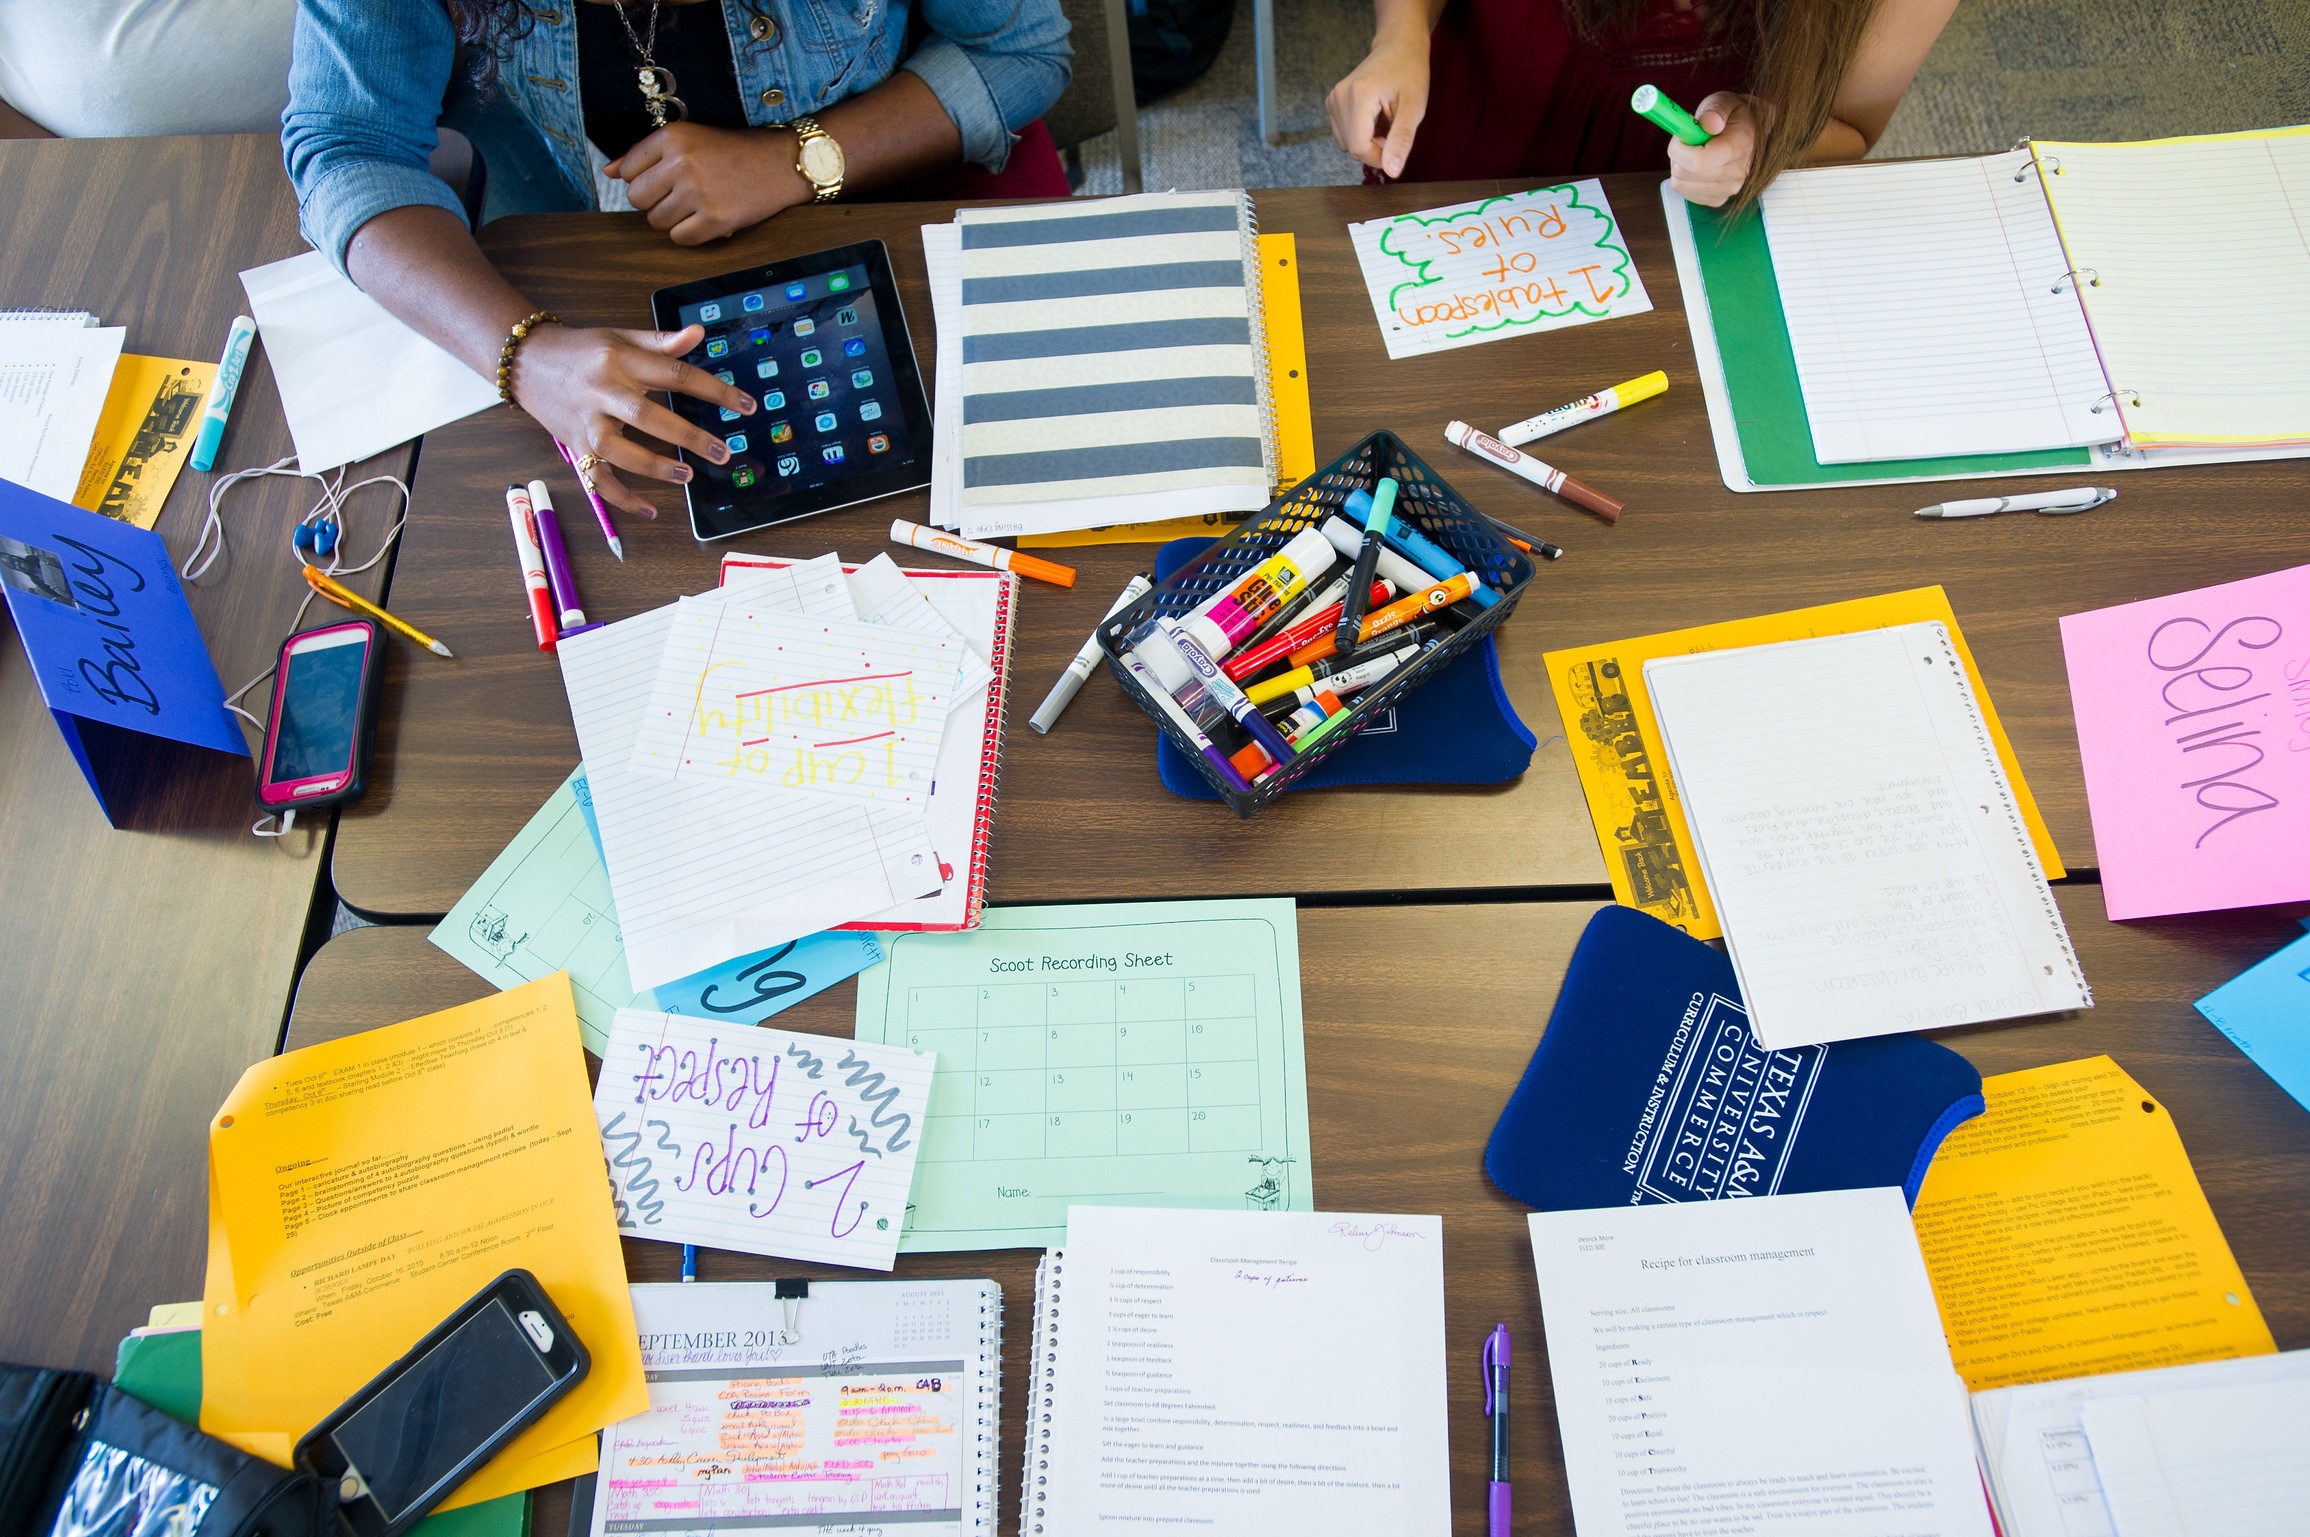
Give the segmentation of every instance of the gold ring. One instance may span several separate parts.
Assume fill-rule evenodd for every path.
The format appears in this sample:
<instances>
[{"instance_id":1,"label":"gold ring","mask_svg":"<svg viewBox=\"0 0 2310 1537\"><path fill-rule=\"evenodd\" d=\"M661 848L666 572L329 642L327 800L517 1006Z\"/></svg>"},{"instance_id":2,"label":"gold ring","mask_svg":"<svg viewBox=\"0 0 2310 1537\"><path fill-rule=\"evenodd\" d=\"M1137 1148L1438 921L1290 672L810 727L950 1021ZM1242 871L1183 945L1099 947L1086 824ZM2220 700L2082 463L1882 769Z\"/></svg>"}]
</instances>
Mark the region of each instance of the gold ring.
<instances>
[{"instance_id":1,"label":"gold ring","mask_svg":"<svg viewBox=\"0 0 2310 1537\"><path fill-rule=\"evenodd\" d=\"M589 497L596 494L593 472L603 461L597 456L589 453L581 456L576 460L574 466L583 489Z\"/></svg>"}]
</instances>

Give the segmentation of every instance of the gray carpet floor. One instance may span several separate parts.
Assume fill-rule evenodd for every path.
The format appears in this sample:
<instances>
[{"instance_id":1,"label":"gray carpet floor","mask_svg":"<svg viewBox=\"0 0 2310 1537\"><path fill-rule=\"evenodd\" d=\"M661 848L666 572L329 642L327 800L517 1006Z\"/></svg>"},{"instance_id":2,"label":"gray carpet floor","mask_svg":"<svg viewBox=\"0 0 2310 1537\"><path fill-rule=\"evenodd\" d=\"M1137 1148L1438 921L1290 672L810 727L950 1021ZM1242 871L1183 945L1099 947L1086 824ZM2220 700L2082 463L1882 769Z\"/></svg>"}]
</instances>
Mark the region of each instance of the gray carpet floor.
<instances>
[{"instance_id":1,"label":"gray carpet floor","mask_svg":"<svg viewBox=\"0 0 2310 1537\"><path fill-rule=\"evenodd\" d=\"M2116 140L2253 129L2310 121L2310 0L1964 0L1875 153L1880 157L1989 152L2023 137ZM1140 114L1145 183L1150 190L1345 184L1360 180L1360 168L1332 144L1322 97L1367 51L1372 29L1369 0L1276 0L1278 108L1284 143L1271 149L1258 136L1251 0L1241 0L1226 47L1207 75ZM1119 192L1123 183L1111 134L1082 146L1087 193Z\"/></svg>"}]
</instances>

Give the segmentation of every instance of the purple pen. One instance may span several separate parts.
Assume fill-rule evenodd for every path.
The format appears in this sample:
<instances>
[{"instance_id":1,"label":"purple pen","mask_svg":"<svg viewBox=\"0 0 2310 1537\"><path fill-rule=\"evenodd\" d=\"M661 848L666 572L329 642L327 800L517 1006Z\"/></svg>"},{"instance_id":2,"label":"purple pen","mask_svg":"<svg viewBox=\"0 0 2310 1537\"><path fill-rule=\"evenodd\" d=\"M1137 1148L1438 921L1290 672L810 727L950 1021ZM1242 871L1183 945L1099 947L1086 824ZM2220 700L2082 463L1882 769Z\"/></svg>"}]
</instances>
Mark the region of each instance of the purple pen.
<instances>
[{"instance_id":1,"label":"purple pen","mask_svg":"<svg viewBox=\"0 0 2310 1537\"><path fill-rule=\"evenodd\" d=\"M569 447L556 439L556 448L564 459L578 475L581 487L596 517L602 533L614 556L623 562L622 544L607 507L592 486L590 478L579 465L578 460ZM654 508L647 516L655 517Z\"/></svg>"},{"instance_id":2,"label":"purple pen","mask_svg":"<svg viewBox=\"0 0 2310 1537\"><path fill-rule=\"evenodd\" d=\"M1509 1537L1512 1525L1512 1487L1509 1480L1508 1457L1509 1414L1508 1389L1512 1350L1511 1336L1505 1324L1498 1324L1485 1343L1482 1359L1485 1394L1485 1412L1490 1422L1489 1531L1492 1537Z\"/></svg>"},{"instance_id":3,"label":"purple pen","mask_svg":"<svg viewBox=\"0 0 2310 1537\"><path fill-rule=\"evenodd\" d=\"M540 548L558 617L558 625L561 633L568 633L572 627L586 623L573 573L569 565L566 548L550 498L548 487L542 480L532 480L529 487Z\"/></svg>"}]
</instances>

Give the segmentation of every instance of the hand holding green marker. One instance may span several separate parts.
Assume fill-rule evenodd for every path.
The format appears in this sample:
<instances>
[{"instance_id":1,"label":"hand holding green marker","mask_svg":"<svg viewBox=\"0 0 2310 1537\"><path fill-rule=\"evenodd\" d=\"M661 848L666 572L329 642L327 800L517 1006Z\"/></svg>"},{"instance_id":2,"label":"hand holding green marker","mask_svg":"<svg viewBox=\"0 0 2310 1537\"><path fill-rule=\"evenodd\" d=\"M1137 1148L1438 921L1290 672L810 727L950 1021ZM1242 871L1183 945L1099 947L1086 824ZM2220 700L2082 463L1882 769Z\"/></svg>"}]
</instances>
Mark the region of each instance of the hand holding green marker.
<instances>
[{"instance_id":1,"label":"hand holding green marker","mask_svg":"<svg viewBox=\"0 0 2310 1537\"><path fill-rule=\"evenodd\" d=\"M1631 98L1631 109L1688 145L1697 146L1709 143L1713 136L1678 104L1650 84L1637 87Z\"/></svg>"}]
</instances>

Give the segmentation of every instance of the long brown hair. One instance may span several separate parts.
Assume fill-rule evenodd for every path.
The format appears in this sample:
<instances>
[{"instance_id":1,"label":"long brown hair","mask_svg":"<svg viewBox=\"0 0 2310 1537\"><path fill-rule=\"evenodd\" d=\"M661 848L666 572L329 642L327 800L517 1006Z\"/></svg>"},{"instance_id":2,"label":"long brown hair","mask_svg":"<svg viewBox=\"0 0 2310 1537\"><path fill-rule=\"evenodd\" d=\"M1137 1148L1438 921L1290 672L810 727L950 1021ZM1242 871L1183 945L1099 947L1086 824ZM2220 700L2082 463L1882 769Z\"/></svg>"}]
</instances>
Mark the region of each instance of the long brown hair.
<instances>
[{"instance_id":1,"label":"long brown hair","mask_svg":"<svg viewBox=\"0 0 2310 1537\"><path fill-rule=\"evenodd\" d=\"M1745 89L1766 104L1758 129L1758 146L1748 174L1731 206L1735 211L1750 204L1780 172L1796 165L1827 126L1839 87L1858 50L1862 34L1881 0L1694 0L1712 34L1742 47L1758 61ZM1573 27L1594 40L1609 41L1657 9L1663 0L1560 0Z\"/></svg>"}]
</instances>

